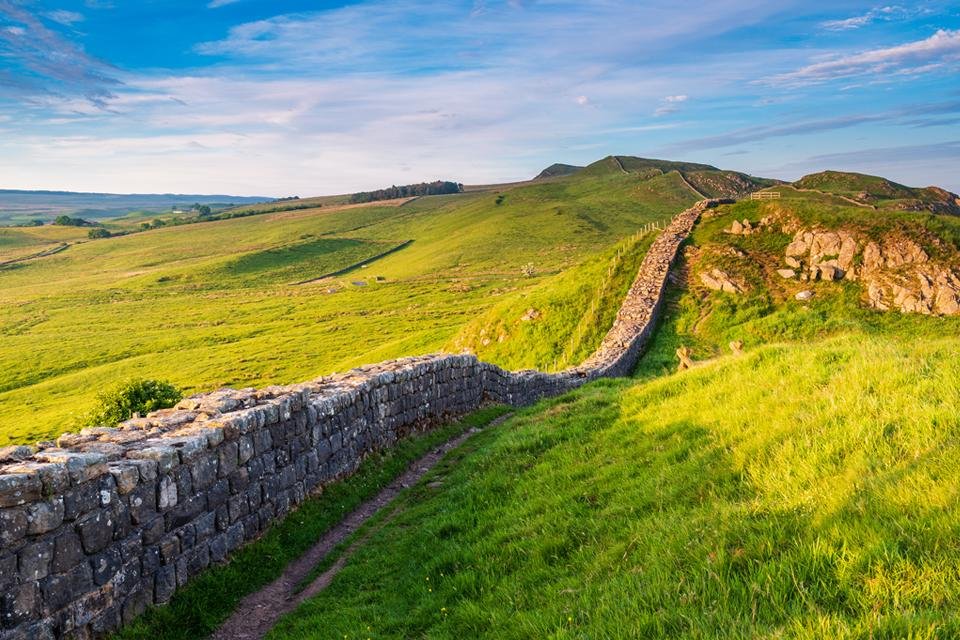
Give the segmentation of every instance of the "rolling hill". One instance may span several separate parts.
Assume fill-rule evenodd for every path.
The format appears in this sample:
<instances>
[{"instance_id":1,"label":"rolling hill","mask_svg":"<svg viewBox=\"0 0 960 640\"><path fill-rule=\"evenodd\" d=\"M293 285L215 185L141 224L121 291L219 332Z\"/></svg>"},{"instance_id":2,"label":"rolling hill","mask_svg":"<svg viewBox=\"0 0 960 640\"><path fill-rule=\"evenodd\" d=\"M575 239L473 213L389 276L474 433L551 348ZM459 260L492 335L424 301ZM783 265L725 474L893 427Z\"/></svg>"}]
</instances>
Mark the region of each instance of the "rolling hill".
<instances>
[{"instance_id":1,"label":"rolling hill","mask_svg":"<svg viewBox=\"0 0 960 640\"><path fill-rule=\"evenodd\" d=\"M500 302L540 290L558 305L572 310L582 301L598 300L605 308L583 327L571 353L569 339L580 320L575 314L551 315L552 346L528 350L522 346L537 336L519 335L508 344L518 363L555 360L593 348L631 279L622 265L615 280L601 288L558 275L574 268L591 277L616 259L617 245L648 223L665 221L697 199L676 172L644 176L596 170L517 187L349 207L327 200L304 210L297 201L282 203L284 210L199 224L169 227L97 241L75 241L55 255L12 263L0 269L0 443L30 441L80 427L99 390L136 376L167 379L190 392L220 387L287 383L392 357L454 348L469 323ZM629 261L643 255L642 242L631 249Z\"/></svg>"}]
</instances>

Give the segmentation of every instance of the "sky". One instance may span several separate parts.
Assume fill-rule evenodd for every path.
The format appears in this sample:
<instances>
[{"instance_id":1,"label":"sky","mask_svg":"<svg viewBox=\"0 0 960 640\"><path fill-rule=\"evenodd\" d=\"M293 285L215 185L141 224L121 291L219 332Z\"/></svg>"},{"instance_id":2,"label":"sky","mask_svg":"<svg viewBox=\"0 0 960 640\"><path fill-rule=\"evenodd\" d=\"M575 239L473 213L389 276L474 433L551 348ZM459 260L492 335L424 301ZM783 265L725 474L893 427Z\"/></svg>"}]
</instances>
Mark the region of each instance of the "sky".
<instances>
[{"instance_id":1,"label":"sky","mask_svg":"<svg viewBox=\"0 0 960 640\"><path fill-rule=\"evenodd\" d=\"M0 188L125 192L220 193L271 196L332 194L438 179L475 184L528 179L553 162L585 164L614 153L700 162L782 180L829 168L879 174L913 186L935 184L960 192L960 0L890 4L836 0L715 0L699 3L676 0L468 0L464 1L380 0L361 2L290 0L0 0Z\"/></svg>"}]
</instances>

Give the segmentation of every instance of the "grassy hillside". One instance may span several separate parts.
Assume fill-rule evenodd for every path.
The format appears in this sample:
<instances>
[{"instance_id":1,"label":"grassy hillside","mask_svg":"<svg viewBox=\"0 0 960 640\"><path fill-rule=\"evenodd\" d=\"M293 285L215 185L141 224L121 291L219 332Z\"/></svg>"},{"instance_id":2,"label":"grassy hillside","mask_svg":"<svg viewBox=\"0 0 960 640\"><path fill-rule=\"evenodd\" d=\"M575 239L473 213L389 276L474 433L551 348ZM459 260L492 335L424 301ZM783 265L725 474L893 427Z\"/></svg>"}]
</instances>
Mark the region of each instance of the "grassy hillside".
<instances>
[{"instance_id":1,"label":"grassy hillside","mask_svg":"<svg viewBox=\"0 0 960 640\"><path fill-rule=\"evenodd\" d=\"M805 176L792 185L799 189L809 189L839 195L858 203L877 208L916 211L929 211L941 214L960 215L960 199L957 195L937 187L915 188L896 183L882 177L849 172L826 171Z\"/></svg>"},{"instance_id":2,"label":"grassy hillside","mask_svg":"<svg viewBox=\"0 0 960 640\"><path fill-rule=\"evenodd\" d=\"M335 637L638 638L951 638L960 634L958 570L960 451L960 320L867 310L856 282L801 282L779 279L771 271L791 235L775 230L743 237L722 233L731 221L788 214L804 224L853 229L870 237L905 232L946 253L956 250L959 226L954 218L841 207L819 195L794 192L777 203L742 202L702 221L692 236L663 322L633 381L603 381L524 411L500 428L482 434L406 496L402 509L369 538L327 589L280 623L270 639ZM692 276L713 263L737 273L751 289L739 295L707 290ZM692 345L699 366L677 374L675 348ZM747 352L732 356L726 343L743 339ZM811 301L798 302L793 295L800 288L815 290Z\"/></svg>"},{"instance_id":3,"label":"grassy hillside","mask_svg":"<svg viewBox=\"0 0 960 640\"><path fill-rule=\"evenodd\" d=\"M675 175L658 175L646 180L617 171L574 176L501 191L430 197L373 206L297 209L207 223L163 228L111 239L75 243L56 255L5 266L0 273L0 444L36 440L76 428L99 390L134 376L168 379L189 393L224 386L250 386L293 382L387 358L434 351L450 345L463 327L502 301L543 289L560 273L607 251L651 221L664 221L696 199ZM550 319L551 333L571 336L580 318L568 314ZM612 288L600 294L607 314L623 294ZM537 356L550 362L563 354L560 340ZM354 266L342 276L301 285L294 284ZM380 259L373 258L401 245L401 249ZM617 287L628 282L622 271Z\"/></svg>"}]
</instances>

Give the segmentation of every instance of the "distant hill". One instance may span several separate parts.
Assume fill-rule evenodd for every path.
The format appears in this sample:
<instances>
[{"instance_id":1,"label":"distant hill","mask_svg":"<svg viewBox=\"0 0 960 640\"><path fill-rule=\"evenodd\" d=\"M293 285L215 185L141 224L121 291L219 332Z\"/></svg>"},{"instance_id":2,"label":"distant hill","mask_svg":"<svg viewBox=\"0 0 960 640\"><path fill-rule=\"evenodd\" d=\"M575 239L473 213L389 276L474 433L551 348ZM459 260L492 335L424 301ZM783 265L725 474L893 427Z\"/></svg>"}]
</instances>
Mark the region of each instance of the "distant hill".
<instances>
[{"instance_id":1,"label":"distant hill","mask_svg":"<svg viewBox=\"0 0 960 640\"><path fill-rule=\"evenodd\" d=\"M133 211L148 211L159 212L169 210L175 206L189 207L195 203L209 205L240 205L268 201L272 198L224 195L176 194L122 194L0 189L0 225L22 222L32 219L51 220L59 215L66 214L95 219L118 216Z\"/></svg>"},{"instance_id":2,"label":"distant hill","mask_svg":"<svg viewBox=\"0 0 960 640\"><path fill-rule=\"evenodd\" d=\"M551 165L539 173L533 180L540 180L548 178L567 176L580 171L585 167L560 163L556 163Z\"/></svg>"},{"instance_id":3,"label":"distant hill","mask_svg":"<svg viewBox=\"0 0 960 640\"><path fill-rule=\"evenodd\" d=\"M711 165L627 156L609 156L587 166L583 171L584 175L623 174L634 174L643 179L674 173L685 183L686 187L698 197L742 197L752 192L779 183L775 180L755 177L740 172L723 170Z\"/></svg>"},{"instance_id":4,"label":"distant hill","mask_svg":"<svg viewBox=\"0 0 960 640\"><path fill-rule=\"evenodd\" d=\"M928 211L941 214L960 215L960 196L935 186L916 188L906 186L881 177L850 172L828 171L807 175L792 184L796 188L816 191L836 195L863 205L879 208L907 211Z\"/></svg>"}]
</instances>

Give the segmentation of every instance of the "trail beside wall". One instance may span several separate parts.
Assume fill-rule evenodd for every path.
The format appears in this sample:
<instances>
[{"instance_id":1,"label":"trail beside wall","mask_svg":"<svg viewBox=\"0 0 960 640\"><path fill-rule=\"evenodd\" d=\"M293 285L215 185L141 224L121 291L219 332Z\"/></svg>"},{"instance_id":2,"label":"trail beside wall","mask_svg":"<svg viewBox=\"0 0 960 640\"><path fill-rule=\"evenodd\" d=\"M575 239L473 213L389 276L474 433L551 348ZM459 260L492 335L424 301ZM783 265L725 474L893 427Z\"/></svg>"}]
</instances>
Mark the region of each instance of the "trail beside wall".
<instances>
[{"instance_id":1,"label":"trail beside wall","mask_svg":"<svg viewBox=\"0 0 960 640\"><path fill-rule=\"evenodd\" d=\"M703 210L722 202L708 199L677 215L651 246L612 327L595 353L583 364L552 375L533 370L510 372L469 355L431 355L390 361L301 384L255 390L221 390L182 400L175 408L128 421L115 428L93 428L60 437L54 448L11 447L0 451L0 640L97 636L130 621L151 604L163 604L194 575L223 560L246 541L257 537L318 487L353 473L366 454L390 446L409 433L467 413L489 402L520 406L569 390L600 377L627 375L634 367L658 316L670 265Z\"/></svg>"}]
</instances>

